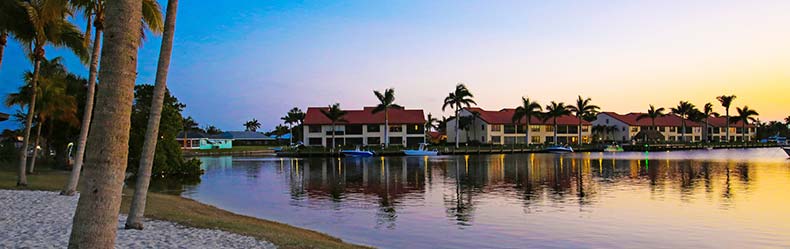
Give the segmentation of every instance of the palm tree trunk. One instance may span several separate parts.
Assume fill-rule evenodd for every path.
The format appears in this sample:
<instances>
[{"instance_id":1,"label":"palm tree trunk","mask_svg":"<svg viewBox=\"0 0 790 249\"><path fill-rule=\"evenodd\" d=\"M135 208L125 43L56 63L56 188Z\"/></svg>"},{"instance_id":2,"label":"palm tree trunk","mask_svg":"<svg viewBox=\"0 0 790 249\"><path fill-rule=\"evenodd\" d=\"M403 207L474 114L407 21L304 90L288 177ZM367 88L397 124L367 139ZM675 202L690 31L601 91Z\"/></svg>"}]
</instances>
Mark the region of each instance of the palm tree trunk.
<instances>
[{"instance_id":1,"label":"palm tree trunk","mask_svg":"<svg viewBox=\"0 0 790 249\"><path fill-rule=\"evenodd\" d=\"M384 136L384 140L385 148L388 148L389 142L389 135L388 114L388 108L385 108L384 112L385 114L385 123Z\"/></svg>"},{"instance_id":2,"label":"palm tree trunk","mask_svg":"<svg viewBox=\"0 0 790 249\"><path fill-rule=\"evenodd\" d=\"M528 147L529 145L531 140L529 134L531 127L530 117L528 116L526 116L526 127L527 125L525 132L525 143Z\"/></svg>"},{"instance_id":3,"label":"palm tree trunk","mask_svg":"<svg viewBox=\"0 0 790 249\"><path fill-rule=\"evenodd\" d=\"M2 65L2 60L4 53L4 49L7 43L7 39L8 35L6 32L1 32L0 35L0 65Z\"/></svg>"},{"instance_id":4,"label":"palm tree trunk","mask_svg":"<svg viewBox=\"0 0 790 249\"><path fill-rule=\"evenodd\" d=\"M77 145L77 150L75 156L75 161L67 184L60 194L69 196L74 195L79 181L81 170L84 160L85 148L90 127L94 103L94 98L96 86L96 81L98 70L98 62L101 46L101 38L102 28L98 25L95 29L95 33L91 57L86 97L80 132Z\"/></svg>"},{"instance_id":5,"label":"palm tree trunk","mask_svg":"<svg viewBox=\"0 0 790 249\"><path fill-rule=\"evenodd\" d=\"M39 143L41 135L41 132L43 124L42 120L39 120L38 124L37 125L37 131L33 146L33 152L28 170L28 174L33 174L38 154Z\"/></svg>"},{"instance_id":6,"label":"palm tree trunk","mask_svg":"<svg viewBox=\"0 0 790 249\"><path fill-rule=\"evenodd\" d=\"M581 117L579 117L578 132L578 145L582 146L582 126Z\"/></svg>"},{"instance_id":7,"label":"palm tree trunk","mask_svg":"<svg viewBox=\"0 0 790 249\"><path fill-rule=\"evenodd\" d=\"M140 40L141 10L142 5L137 0L118 0L116 1L106 1L106 31L103 37L106 42L102 49L101 70L98 77L104 82L113 87L102 87L98 89L93 129L89 133L87 144L93 147L86 149L83 185L85 191L81 193L74 216L68 248L113 248L115 244L123 181L128 157L128 146L134 85L136 76L137 54Z\"/></svg>"},{"instance_id":8,"label":"palm tree trunk","mask_svg":"<svg viewBox=\"0 0 790 249\"><path fill-rule=\"evenodd\" d=\"M335 133L336 133L335 122L332 122L332 133L331 140L332 146L331 144L332 152L336 146L336 142Z\"/></svg>"},{"instance_id":9,"label":"palm tree trunk","mask_svg":"<svg viewBox=\"0 0 790 249\"><path fill-rule=\"evenodd\" d=\"M151 179L152 169L159 133L159 129L164 99L167 89L167 76L169 68L173 45L174 33L178 0L168 0L165 21L156 77L153 96L141 158L136 181L135 189L128 217L125 226L126 229L143 229L143 225L142 221L146 204L147 193Z\"/></svg>"},{"instance_id":10,"label":"palm tree trunk","mask_svg":"<svg viewBox=\"0 0 790 249\"><path fill-rule=\"evenodd\" d=\"M745 120L744 119L744 124L742 126L742 140L745 144L747 142L746 137L747 139L746 133L747 135L746 124Z\"/></svg>"},{"instance_id":11,"label":"palm tree trunk","mask_svg":"<svg viewBox=\"0 0 790 249\"><path fill-rule=\"evenodd\" d=\"M686 128L685 123L685 119L683 119L682 122L682 127L681 136L682 142L686 143L685 134L685 130L686 132L685 126Z\"/></svg>"},{"instance_id":12,"label":"palm tree trunk","mask_svg":"<svg viewBox=\"0 0 790 249\"><path fill-rule=\"evenodd\" d=\"M455 133L456 137L455 146L456 149L459 148L459 142L460 138L459 133L459 126L460 120L459 113L459 109L460 108L456 107L455 116L456 120L454 130L455 128Z\"/></svg>"},{"instance_id":13,"label":"palm tree trunk","mask_svg":"<svg viewBox=\"0 0 790 249\"><path fill-rule=\"evenodd\" d=\"M41 57L35 54L34 70L31 88L32 92L25 124L25 128L23 140L23 145L20 154L18 170L18 177L17 186L27 186L26 170L27 162L27 154L30 138L30 133L32 124L32 120L35 112L39 73L40 69ZM37 47L37 52L40 48Z\"/></svg>"},{"instance_id":14,"label":"palm tree trunk","mask_svg":"<svg viewBox=\"0 0 790 249\"><path fill-rule=\"evenodd\" d=\"M287 124L289 125L289 145L293 144L293 128L291 123Z\"/></svg>"},{"instance_id":15,"label":"palm tree trunk","mask_svg":"<svg viewBox=\"0 0 790 249\"><path fill-rule=\"evenodd\" d=\"M725 108L726 122L726 131L725 133L726 137L725 142L729 142L730 138L730 122L729 107L727 107Z\"/></svg>"},{"instance_id":16,"label":"palm tree trunk","mask_svg":"<svg viewBox=\"0 0 790 249\"><path fill-rule=\"evenodd\" d=\"M556 117L553 118L554 132L553 131L554 139L554 144L557 145L558 143L558 137L557 133L558 127L556 119Z\"/></svg>"}]
</instances>

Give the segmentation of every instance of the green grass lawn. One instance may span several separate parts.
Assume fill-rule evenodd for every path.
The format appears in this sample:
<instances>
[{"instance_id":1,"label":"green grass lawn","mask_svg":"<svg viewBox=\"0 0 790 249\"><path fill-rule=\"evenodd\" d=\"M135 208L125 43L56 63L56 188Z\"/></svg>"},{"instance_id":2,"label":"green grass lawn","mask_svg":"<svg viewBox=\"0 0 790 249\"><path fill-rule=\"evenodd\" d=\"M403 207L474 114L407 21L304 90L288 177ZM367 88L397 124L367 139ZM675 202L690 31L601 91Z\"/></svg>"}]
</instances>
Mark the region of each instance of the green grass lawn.
<instances>
[{"instance_id":1,"label":"green grass lawn","mask_svg":"<svg viewBox=\"0 0 790 249\"><path fill-rule=\"evenodd\" d=\"M169 221L192 227L217 229L250 236L272 242L280 248L368 248L346 243L339 239L325 234L288 225L233 213L189 199L178 196L159 193L149 193L145 216L149 218ZM22 188L16 186L16 178L15 163L0 162L0 189L13 189L59 191L66 184L69 172L44 166L40 167L35 174L28 175L28 182L29 186ZM127 214L133 190L126 188L124 193L121 211Z\"/></svg>"}]
</instances>

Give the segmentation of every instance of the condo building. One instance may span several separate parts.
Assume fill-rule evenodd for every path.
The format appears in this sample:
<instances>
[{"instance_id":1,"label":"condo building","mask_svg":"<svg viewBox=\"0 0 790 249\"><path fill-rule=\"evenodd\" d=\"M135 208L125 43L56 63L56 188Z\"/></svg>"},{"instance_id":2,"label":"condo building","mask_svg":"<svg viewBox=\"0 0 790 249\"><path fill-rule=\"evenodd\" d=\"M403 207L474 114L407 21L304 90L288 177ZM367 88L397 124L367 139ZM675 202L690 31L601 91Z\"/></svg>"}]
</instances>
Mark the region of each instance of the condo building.
<instances>
[{"instance_id":1,"label":"condo building","mask_svg":"<svg viewBox=\"0 0 790 249\"><path fill-rule=\"evenodd\" d=\"M461 109L459 115L463 121L457 135L454 128L459 119L451 118L447 124L447 143L455 143L457 138L460 143L475 142L486 144L494 144L505 145L526 143L533 144L554 143L554 132L555 126L553 117L546 120L536 117L532 117L527 128L526 117L514 123L513 118L516 109L510 108L502 109L498 111L485 110L481 108L473 107ZM557 144L578 144L578 140L580 119L571 115L556 118ZM581 119L581 125L582 143L591 143L591 123ZM529 138L527 139L527 129L529 129Z\"/></svg>"},{"instance_id":2,"label":"condo building","mask_svg":"<svg viewBox=\"0 0 790 249\"><path fill-rule=\"evenodd\" d=\"M305 115L303 131L305 144L309 146L322 146L331 147L337 145L380 145L385 143L385 129L389 131L388 136L390 145L413 146L425 143L425 119L423 110L415 109L393 108L388 109L389 126L385 127L385 111L373 113L374 107L365 107L361 110L343 110L346 112L341 121L336 122L334 129L336 139L332 141L332 121L324 115L321 110L326 110L326 107L309 107Z\"/></svg>"}]
</instances>

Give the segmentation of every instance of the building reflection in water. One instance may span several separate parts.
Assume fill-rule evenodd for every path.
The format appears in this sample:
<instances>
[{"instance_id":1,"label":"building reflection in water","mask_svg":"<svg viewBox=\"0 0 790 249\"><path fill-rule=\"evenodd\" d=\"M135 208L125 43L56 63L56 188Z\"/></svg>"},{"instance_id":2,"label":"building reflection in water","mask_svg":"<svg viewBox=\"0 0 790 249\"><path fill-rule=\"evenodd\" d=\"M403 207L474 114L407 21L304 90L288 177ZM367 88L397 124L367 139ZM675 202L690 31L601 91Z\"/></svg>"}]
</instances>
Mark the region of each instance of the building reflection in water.
<instances>
[{"instance_id":1,"label":"building reflection in water","mask_svg":"<svg viewBox=\"0 0 790 249\"><path fill-rule=\"evenodd\" d=\"M342 208L337 203L377 209L377 224L381 227L394 227L397 221L401 207L420 204L426 197L426 191L440 189L447 217L461 227L473 225L477 202L497 199L507 201L519 200L526 213L533 211L532 204L543 203L576 202L581 210L600 201L599 194L602 187L619 186L625 188L636 185L649 186L650 193L656 198L663 198L668 188L678 190L680 201L690 201L698 189L702 189L709 200L717 198L712 193L720 192L722 207L726 208L729 199L734 198L733 179L737 180L742 191L748 191L750 182L750 166L744 163L657 159L650 159L646 152L642 159L617 159L601 153L577 153L572 156L548 154L453 156L439 157L396 157L305 159L279 159L277 173L287 178L292 200L296 202L307 200L331 208ZM229 167L229 162L214 162L212 167ZM258 172L253 168L249 168L248 177L255 178Z\"/></svg>"}]
</instances>

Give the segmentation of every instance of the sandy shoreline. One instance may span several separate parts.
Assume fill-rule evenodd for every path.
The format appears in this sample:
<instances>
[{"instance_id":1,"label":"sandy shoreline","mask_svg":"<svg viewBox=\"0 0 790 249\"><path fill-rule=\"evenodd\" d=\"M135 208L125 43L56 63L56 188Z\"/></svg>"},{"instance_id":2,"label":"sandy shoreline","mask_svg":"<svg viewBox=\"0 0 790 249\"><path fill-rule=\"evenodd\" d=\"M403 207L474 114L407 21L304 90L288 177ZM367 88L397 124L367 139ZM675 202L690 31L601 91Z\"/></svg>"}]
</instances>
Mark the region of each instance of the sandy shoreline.
<instances>
[{"instance_id":1,"label":"sandy shoreline","mask_svg":"<svg viewBox=\"0 0 790 249\"><path fill-rule=\"evenodd\" d=\"M78 197L59 196L57 192L36 191L0 190L0 244L0 248L65 248L68 243L72 220ZM118 226L118 236L116 240L116 248L276 248L273 244L250 237L217 230L192 228L166 221L152 220L145 221L145 230L126 230L122 228L125 221L126 215L120 215Z\"/></svg>"}]
</instances>

